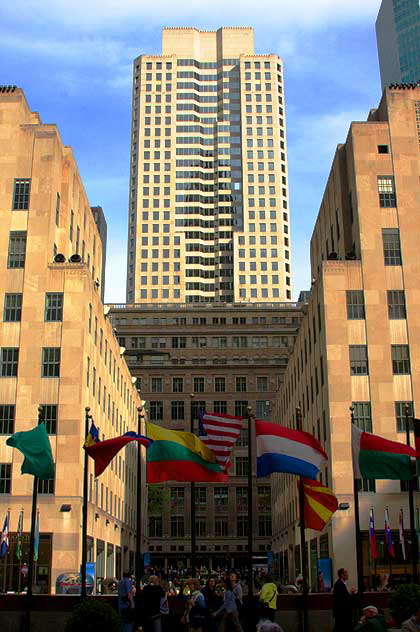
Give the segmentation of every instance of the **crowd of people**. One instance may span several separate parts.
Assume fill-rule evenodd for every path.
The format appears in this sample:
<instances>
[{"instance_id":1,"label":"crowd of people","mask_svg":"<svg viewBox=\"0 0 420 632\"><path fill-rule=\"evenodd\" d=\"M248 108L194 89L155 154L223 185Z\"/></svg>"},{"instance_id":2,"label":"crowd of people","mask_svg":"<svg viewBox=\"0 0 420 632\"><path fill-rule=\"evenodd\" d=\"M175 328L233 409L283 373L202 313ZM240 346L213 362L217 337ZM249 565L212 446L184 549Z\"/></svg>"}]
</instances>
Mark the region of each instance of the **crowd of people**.
<instances>
[{"instance_id":1,"label":"crowd of people","mask_svg":"<svg viewBox=\"0 0 420 632\"><path fill-rule=\"evenodd\" d=\"M128 572L118 584L118 599L119 609L123 622L122 632L134 632L140 629L144 632L168 632L172 630L168 600L168 595L180 595L183 601L183 611L179 619L180 624L187 632L242 632L250 630L260 632L282 632L281 627L274 622L278 594L276 585L270 576L266 575L258 594L258 606L251 611L246 609L243 599L243 589L236 572L232 571L223 575L219 573L208 577L204 584L200 577L186 578L168 574L166 578L162 580L155 574L150 575L146 584L141 586L138 594Z\"/></svg>"}]
</instances>

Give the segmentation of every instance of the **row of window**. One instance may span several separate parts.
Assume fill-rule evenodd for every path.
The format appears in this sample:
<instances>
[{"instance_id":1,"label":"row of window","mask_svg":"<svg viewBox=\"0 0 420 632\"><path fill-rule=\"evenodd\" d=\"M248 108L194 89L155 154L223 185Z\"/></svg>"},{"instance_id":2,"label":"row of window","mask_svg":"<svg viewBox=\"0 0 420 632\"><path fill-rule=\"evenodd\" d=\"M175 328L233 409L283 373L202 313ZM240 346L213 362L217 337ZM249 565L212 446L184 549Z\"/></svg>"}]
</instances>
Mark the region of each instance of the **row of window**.
<instances>
[{"instance_id":1,"label":"row of window","mask_svg":"<svg viewBox=\"0 0 420 632\"><path fill-rule=\"evenodd\" d=\"M0 494L11 494L12 474L12 463L0 463ZM38 480L38 494L55 494L55 477L51 479Z\"/></svg>"},{"instance_id":2,"label":"row of window","mask_svg":"<svg viewBox=\"0 0 420 632\"><path fill-rule=\"evenodd\" d=\"M215 508L217 512L228 512L228 499L229 489L225 486L219 486L209 489L201 485L195 487L195 506L197 511L207 511L209 496L213 495ZM148 508L149 514L162 514L166 507L165 495L162 487L159 486L150 490L148 496ZM170 487L169 491L171 512L176 513L180 510L184 511L185 495L185 486L178 486L176 487ZM271 509L271 490L270 486L257 486L257 493L258 511L263 512L269 512ZM248 505L248 492L247 487L236 487L231 488L235 495L236 499L235 503L238 511L247 511Z\"/></svg>"},{"instance_id":3,"label":"row of window","mask_svg":"<svg viewBox=\"0 0 420 632\"><path fill-rule=\"evenodd\" d=\"M229 534L229 523L228 519L222 518L216 518L214 522L214 533L207 535L207 525L204 519L197 518L195 524L195 532L197 537L204 537L211 535L217 537L227 537ZM184 516L171 516L170 521L170 537L181 538L185 537L185 520ZM149 516L148 534L150 538L163 538L163 524L161 516ZM258 537L264 537L271 536L272 532L272 525L271 516L258 516ZM237 516L236 521L236 537L247 537L248 533L248 516Z\"/></svg>"},{"instance_id":4,"label":"row of window","mask_svg":"<svg viewBox=\"0 0 420 632\"><path fill-rule=\"evenodd\" d=\"M60 371L61 349L58 347L42 347L41 372L41 377L60 377ZM19 348L11 347L4 347L0 349L0 377L17 377L18 373Z\"/></svg>"},{"instance_id":5,"label":"row of window","mask_svg":"<svg viewBox=\"0 0 420 632\"><path fill-rule=\"evenodd\" d=\"M368 375L369 373L368 356L367 345L349 345L350 367L350 372L352 376ZM391 345L391 351L392 369L394 375L410 374L410 361L409 346L405 344L401 345Z\"/></svg>"},{"instance_id":6,"label":"row of window","mask_svg":"<svg viewBox=\"0 0 420 632\"><path fill-rule=\"evenodd\" d=\"M347 318L351 320L356 319L365 319L365 313L364 290L346 290ZM389 319L406 319L406 307L405 294L404 290L388 290L387 293L388 315Z\"/></svg>"},{"instance_id":7,"label":"row of window","mask_svg":"<svg viewBox=\"0 0 420 632\"><path fill-rule=\"evenodd\" d=\"M221 401L214 401L210 402L202 401L195 401L190 404L190 416L193 421L198 419L200 412L207 410L215 413L230 414L246 419L248 416L248 400L237 400L233 402ZM188 403L183 400L179 400L168 402L152 400L149 403L149 417L152 422L162 421L168 417L165 414L165 404L170 404L170 413L172 421L184 421L186 417L186 412L188 409ZM266 417L268 408L268 400L255 400L255 406L254 413L256 417ZM239 476L245 474L237 472Z\"/></svg>"},{"instance_id":8,"label":"row of window","mask_svg":"<svg viewBox=\"0 0 420 632\"><path fill-rule=\"evenodd\" d=\"M45 297L44 320L47 322L61 322L63 318L63 309L64 293L46 293ZM3 322L21 322L22 302L22 293L6 293L4 297Z\"/></svg>"},{"instance_id":9,"label":"row of window","mask_svg":"<svg viewBox=\"0 0 420 632\"><path fill-rule=\"evenodd\" d=\"M235 376L235 392L247 392L251 387L251 382L255 387L257 392L269 392L269 376L257 376L251 379L244 376ZM164 377L149 377L150 393L160 393L164 392ZM227 392L228 379L224 376L215 376L212 381L214 388L214 392ZM185 382L184 377L172 377L172 389L168 392L175 393L181 393L185 392ZM193 393L205 393L206 377L193 377L192 382ZM145 388L144 383L142 388ZM207 383L209 382L207 377Z\"/></svg>"},{"instance_id":10,"label":"row of window","mask_svg":"<svg viewBox=\"0 0 420 632\"><path fill-rule=\"evenodd\" d=\"M171 344L169 344L169 339L165 337L132 337L131 339L121 336L118 339L121 346L127 346L128 339L131 343L131 348L141 349L152 348L202 348L206 347L219 348L267 348L271 347L276 348L287 347L289 343L288 336L266 336L256 335L254 336L232 336L231 338L226 336L214 336L211 338L204 336L192 336L191 338L186 336L175 336L171 338Z\"/></svg>"}]
</instances>

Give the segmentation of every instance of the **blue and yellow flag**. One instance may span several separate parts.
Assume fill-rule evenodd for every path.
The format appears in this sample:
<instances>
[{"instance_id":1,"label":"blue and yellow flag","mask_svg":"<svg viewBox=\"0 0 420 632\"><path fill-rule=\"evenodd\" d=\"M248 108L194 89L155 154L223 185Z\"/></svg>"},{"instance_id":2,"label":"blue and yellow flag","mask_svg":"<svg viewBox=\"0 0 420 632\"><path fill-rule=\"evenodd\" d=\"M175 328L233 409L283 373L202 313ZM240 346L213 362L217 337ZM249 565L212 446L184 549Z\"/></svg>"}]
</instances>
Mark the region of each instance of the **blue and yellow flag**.
<instances>
[{"instance_id":1,"label":"blue and yellow flag","mask_svg":"<svg viewBox=\"0 0 420 632\"><path fill-rule=\"evenodd\" d=\"M85 440L84 447L88 447L95 444L96 443L100 442L99 435L99 431L98 429L92 421L90 429L87 435Z\"/></svg>"}]
</instances>

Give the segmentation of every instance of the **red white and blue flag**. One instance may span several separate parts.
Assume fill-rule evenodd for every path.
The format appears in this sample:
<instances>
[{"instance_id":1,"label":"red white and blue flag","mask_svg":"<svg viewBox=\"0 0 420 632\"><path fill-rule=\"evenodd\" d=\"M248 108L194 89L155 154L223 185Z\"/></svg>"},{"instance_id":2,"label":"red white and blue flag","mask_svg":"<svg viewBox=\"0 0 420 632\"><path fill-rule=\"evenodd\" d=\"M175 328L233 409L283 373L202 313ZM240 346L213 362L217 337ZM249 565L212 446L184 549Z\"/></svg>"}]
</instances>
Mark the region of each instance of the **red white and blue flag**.
<instances>
[{"instance_id":1,"label":"red white and blue flag","mask_svg":"<svg viewBox=\"0 0 420 632\"><path fill-rule=\"evenodd\" d=\"M5 518L3 529L1 534L0 553L0 557L2 558L6 555L8 547L9 547L9 518L8 513Z\"/></svg>"},{"instance_id":2,"label":"red white and blue flag","mask_svg":"<svg viewBox=\"0 0 420 632\"><path fill-rule=\"evenodd\" d=\"M372 558L376 560L378 557L377 547L376 542L376 537L374 523L374 519L373 508L370 509L369 526L369 535L370 549Z\"/></svg>"},{"instance_id":3,"label":"red white and blue flag","mask_svg":"<svg viewBox=\"0 0 420 632\"><path fill-rule=\"evenodd\" d=\"M385 541L388 551L388 552L391 557L395 557L395 551L389 520L388 508L386 508L385 511Z\"/></svg>"},{"instance_id":4,"label":"red white and blue flag","mask_svg":"<svg viewBox=\"0 0 420 632\"><path fill-rule=\"evenodd\" d=\"M274 472L281 472L295 474L311 479L316 480L320 468L328 459L319 441L310 433L296 430L270 422L255 420L257 443L257 477L266 476Z\"/></svg>"},{"instance_id":5,"label":"red white and blue flag","mask_svg":"<svg viewBox=\"0 0 420 632\"><path fill-rule=\"evenodd\" d=\"M215 454L216 462L227 472L231 463L230 459L232 450L240 434L242 426L242 418L225 414L217 413L209 413L202 411L199 416L199 420L198 435L201 441Z\"/></svg>"}]
</instances>

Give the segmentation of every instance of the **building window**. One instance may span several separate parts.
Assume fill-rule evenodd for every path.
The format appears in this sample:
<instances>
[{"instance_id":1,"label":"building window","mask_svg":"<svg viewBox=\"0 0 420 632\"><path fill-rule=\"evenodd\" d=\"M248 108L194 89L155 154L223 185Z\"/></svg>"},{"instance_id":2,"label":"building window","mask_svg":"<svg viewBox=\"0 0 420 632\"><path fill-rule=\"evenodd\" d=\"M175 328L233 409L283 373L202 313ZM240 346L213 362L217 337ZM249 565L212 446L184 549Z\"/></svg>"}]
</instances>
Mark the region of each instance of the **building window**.
<instances>
[{"instance_id":1,"label":"building window","mask_svg":"<svg viewBox=\"0 0 420 632\"><path fill-rule=\"evenodd\" d=\"M197 519L195 522L195 532L197 537L205 537L206 535L206 523L205 519Z\"/></svg>"},{"instance_id":2,"label":"building window","mask_svg":"<svg viewBox=\"0 0 420 632\"><path fill-rule=\"evenodd\" d=\"M242 376L238 377L236 377L236 392L246 392L247 390L247 378Z\"/></svg>"},{"instance_id":3,"label":"building window","mask_svg":"<svg viewBox=\"0 0 420 632\"><path fill-rule=\"evenodd\" d=\"M45 422L47 433L53 435L57 434L57 420L58 406L55 404L40 404L43 408L43 421Z\"/></svg>"},{"instance_id":4,"label":"building window","mask_svg":"<svg viewBox=\"0 0 420 632\"><path fill-rule=\"evenodd\" d=\"M11 494L11 472L12 466L10 464L0 463L0 494Z\"/></svg>"},{"instance_id":5,"label":"building window","mask_svg":"<svg viewBox=\"0 0 420 632\"><path fill-rule=\"evenodd\" d=\"M247 537L248 533L248 516L246 515L240 515L242 516L237 516L237 536L240 537Z\"/></svg>"},{"instance_id":6,"label":"building window","mask_svg":"<svg viewBox=\"0 0 420 632\"><path fill-rule=\"evenodd\" d=\"M24 268L25 263L26 243L26 238L27 234L23 231L11 231L9 236L8 257L7 268Z\"/></svg>"},{"instance_id":7,"label":"building window","mask_svg":"<svg viewBox=\"0 0 420 632\"><path fill-rule=\"evenodd\" d=\"M61 349L58 347L44 347L42 350L42 377L60 377L60 367Z\"/></svg>"},{"instance_id":8,"label":"building window","mask_svg":"<svg viewBox=\"0 0 420 632\"><path fill-rule=\"evenodd\" d=\"M258 486L257 490L258 512L271 512L271 486Z\"/></svg>"},{"instance_id":9,"label":"building window","mask_svg":"<svg viewBox=\"0 0 420 632\"><path fill-rule=\"evenodd\" d=\"M172 384L172 389L173 393L182 393L184 390L184 379L181 377L173 377Z\"/></svg>"},{"instance_id":10,"label":"building window","mask_svg":"<svg viewBox=\"0 0 420 632\"><path fill-rule=\"evenodd\" d=\"M409 346L404 344L405 345L391 345L392 366L394 375L401 374L410 374L410 369Z\"/></svg>"},{"instance_id":11,"label":"building window","mask_svg":"<svg viewBox=\"0 0 420 632\"><path fill-rule=\"evenodd\" d=\"M364 295L363 290L346 290L347 314L347 319L365 319L365 312Z\"/></svg>"},{"instance_id":12,"label":"building window","mask_svg":"<svg viewBox=\"0 0 420 632\"><path fill-rule=\"evenodd\" d=\"M228 414L227 413L227 402L225 401L214 401L213 403L213 407L214 413Z\"/></svg>"},{"instance_id":13,"label":"building window","mask_svg":"<svg viewBox=\"0 0 420 632\"><path fill-rule=\"evenodd\" d=\"M378 145L378 153L383 154L387 154L389 153L389 149L388 145L385 145L381 144L383 145Z\"/></svg>"},{"instance_id":14,"label":"building window","mask_svg":"<svg viewBox=\"0 0 420 632\"><path fill-rule=\"evenodd\" d=\"M248 445L248 428L241 428L240 434L237 441L236 446L239 447L247 447Z\"/></svg>"},{"instance_id":15,"label":"building window","mask_svg":"<svg viewBox=\"0 0 420 632\"><path fill-rule=\"evenodd\" d=\"M183 538L184 536L184 517L182 516L171 516L170 527L171 525L171 537L179 537Z\"/></svg>"},{"instance_id":16,"label":"building window","mask_svg":"<svg viewBox=\"0 0 420 632\"><path fill-rule=\"evenodd\" d=\"M181 337L172 337L172 348L186 348L186 337Z\"/></svg>"},{"instance_id":17,"label":"building window","mask_svg":"<svg viewBox=\"0 0 420 632\"><path fill-rule=\"evenodd\" d=\"M204 377L194 377L193 380L193 389L194 393L200 393L204 392L205 388L205 381Z\"/></svg>"},{"instance_id":18,"label":"building window","mask_svg":"<svg viewBox=\"0 0 420 632\"><path fill-rule=\"evenodd\" d=\"M218 537L227 537L228 535L228 523L227 519L223 519L217 518L215 520L215 536Z\"/></svg>"},{"instance_id":19,"label":"building window","mask_svg":"<svg viewBox=\"0 0 420 632\"><path fill-rule=\"evenodd\" d=\"M45 302L45 321L50 322L61 322L63 318L63 303L64 293L46 293Z\"/></svg>"},{"instance_id":20,"label":"building window","mask_svg":"<svg viewBox=\"0 0 420 632\"><path fill-rule=\"evenodd\" d=\"M239 512L247 512L248 510L248 492L247 487L236 487L236 510Z\"/></svg>"},{"instance_id":21,"label":"building window","mask_svg":"<svg viewBox=\"0 0 420 632\"><path fill-rule=\"evenodd\" d=\"M226 390L226 381L225 377L215 377L215 382L214 380L215 388L215 392L225 392Z\"/></svg>"},{"instance_id":22,"label":"building window","mask_svg":"<svg viewBox=\"0 0 420 632\"><path fill-rule=\"evenodd\" d=\"M31 179L15 179L14 182L13 205L12 210L28 210L29 208L30 189Z\"/></svg>"},{"instance_id":23,"label":"building window","mask_svg":"<svg viewBox=\"0 0 420 632\"><path fill-rule=\"evenodd\" d=\"M401 265L402 261L401 252L400 237L398 228L383 228L382 232L384 260L385 265Z\"/></svg>"},{"instance_id":24,"label":"building window","mask_svg":"<svg viewBox=\"0 0 420 632\"><path fill-rule=\"evenodd\" d=\"M397 428L397 432L406 432L406 406L408 406L408 417L410 430L412 430L413 406L413 401L396 401L395 404L396 424Z\"/></svg>"},{"instance_id":25,"label":"building window","mask_svg":"<svg viewBox=\"0 0 420 632\"><path fill-rule=\"evenodd\" d=\"M257 376L256 384L257 386L257 391L260 392L267 392L268 390L268 377L264 376Z\"/></svg>"},{"instance_id":26,"label":"building window","mask_svg":"<svg viewBox=\"0 0 420 632\"><path fill-rule=\"evenodd\" d=\"M272 521L271 516L267 515L265 516L259 516L258 521L258 534L260 537L267 536L271 536L272 534Z\"/></svg>"},{"instance_id":27,"label":"building window","mask_svg":"<svg viewBox=\"0 0 420 632\"><path fill-rule=\"evenodd\" d=\"M215 486L214 489L214 495L215 511L216 513L221 512L226 512L228 508L228 490L227 486Z\"/></svg>"},{"instance_id":28,"label":"building window","mask_svg":"<svg viewBox=\"0 0 420 632\"><path fill-rule=\"evenodd\" d=\"M5 347L1 349L0 362L1 362L0 369L0 377L17 377L18 367L19 348L9 348Z\"/></svg>"},{"instance_id":29,"label":"building window","mask_svg":"<svg viewBox=\"0 0 420 632\"><path fill-rule=\"evenodd\" d=\"M163 392L163 379L160 377L152 377L151 380L151 392L154 393L158 393Z\"/></svg>"},{"instance_id":30,"label":"building window","mask_svg":"<svg viewBox=\"0 0 420 632\"><path fill-rule=\"evenodd\" d=\"M235 457L235 472L237 476L248 476L248 457L246 457L240 456L242 457Z\"/></svg>"},{"instance_id":31,"label":"building window","mask_svg":"<svg viewBox=\"0 0 420 632\"><path fill-rule=\"evenodd\" d=\"M206 511L207 509L207 491L206 487L198 486L200 487L195 487L195 502L196 510L199 511Z\"/></svg>"},{"instance_id":32,"label":"building window","mask_svg":"<svg viewBox=\"0 0 420 632\"><path fill-rule=\"evenodd\" d=\"M16 294L5 294L4 305L4 311L3 320L6 322L21 322L22 297L22 293Z\"/></svg>"},{"instance_id":33,"label":"building window","mask_svg":"<svg viewBox=\"0 0 420 632\"><path fill-rule=\"evenodd\" d=\"M0 434L14 434L15 412L15 406L11 404L9 405L0 405Z\"/></svg>"},{"instance_id":34,"label":"building window","mask_svg":"<svg viewBox=\"0 0 420 632\"><path fill-rule=\"evenodd\" d=\"M154 422L155 421L162 421L163 419L163 401L150 401L150 421Z\"/></svg>"},{"instance_id":35,"label":"building window","mask_svg":"<svg viewBox=\"0 0 420 632\"><path fill-rule=\"evenodd\" d=\"M368 367L368 362L367 345L349 345L350 365L350 375L355 376L368 375L369 372Z\"/></svg>"},{"instance_id":36,"label":"building window","mask_svg":"<svg viewBox=\"0 0 420 632\"><path fill-rule=\"evenodd\" d=\"M354 409L353 413L355 425L362 430L366 432L372 432L371 402L353 402L352 405Z\"/></svg>"},{"instance_id":37,"label":"building window","mask_svg":"<svg viewBox=\"0 0 420 632\"><path fill-rule=\"evenodd\" d=\"M160 516L152 516L150 517L149 518L149 537L152 538L161 538L163 533L162 526L162 517Z\"/></svg>"},{"instance_id":38,"label":"building window","mask_svg":"<svg viewBox=\"0 0 420 632\"><path fill-rule=\"evenodd\" d=\"M359 491L364 492L376 492L376 481L372 479L357 479L357 486Z\"/></svg>"},{"instance_id":39,"label":"building window","mask_svg":"<svg viewBox=\"0 0 420 632\"><path fill-rule=\"evenodd\" d=\"M396 207L396 197L394 180L393 176L378 176L377 180L378 184L379 201L380 207Z\"/></svg>"},{"instance_id":40,"label":"building window","mask_svg":"<svg viewBox=\"0 0 420 632\"><path fill-rule=\"evenodd\" d=\"M387 290L388 307L388 311L389 319L406 319L406 313L405 294L403 290Z\"/></svg>"},{"instance_id":41,"label":"building window","mask_svg":"<svg viewBox=\"0 0 420 632\"><path fill-rule=\"evenodd\" d=\"M38 480L38 493L41 494L54 494L55 492L55 476L54 478L42 480Z\"/></svg>"},{"instance_id":42,"label":"building window","mask_svg":"<svg viewBox=\"0 0 420 632\"><path fill-rule=\"evenodd\" d=\"M184 412L184 401L182 400L180 401L171 401L171 417L173 421L183 421L185 417Z\"/></svg>"},{"instance_id":43,"label":"building window","mask_svg":"<svg viewBox=\"0 0 420 632\"><path fill-rule=\"evenodd\" d=\"M248 405L248 401L246 400L239 400L235 401L235 416L244 417L242 418L247 418L248 414L248 409L247 411Z\"/></svg>"}]
</instances>

